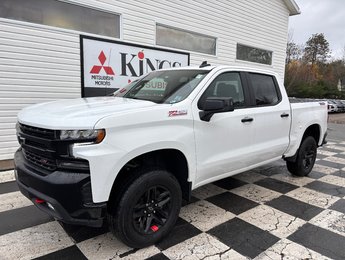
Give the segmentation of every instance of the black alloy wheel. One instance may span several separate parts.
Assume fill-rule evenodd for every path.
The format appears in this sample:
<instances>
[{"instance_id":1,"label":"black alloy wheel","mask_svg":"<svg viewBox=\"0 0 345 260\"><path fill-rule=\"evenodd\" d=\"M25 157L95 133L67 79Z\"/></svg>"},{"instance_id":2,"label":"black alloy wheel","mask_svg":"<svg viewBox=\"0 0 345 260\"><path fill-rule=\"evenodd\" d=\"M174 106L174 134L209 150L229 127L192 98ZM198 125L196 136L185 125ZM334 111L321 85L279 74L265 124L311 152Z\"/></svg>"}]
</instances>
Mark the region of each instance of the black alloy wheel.
<instances>
[{"instance_id":1,"label":"black alloy wheel","mask_svg":"<svg viewBox=\"0 0 345 260\"><path fill-rule=\"evenodd\" d=\"M174 175L164 169L140 169L136 172L131 173L131 179L126 182L123 186L118 188L122 191L115 197L119 200L108 213L108 221L110 229L120 240L130 247L135 248L143 248L155 244L167 235L174 226L180 211L182 199L182 194L180 185Z\"/></svg>"},{"instance_id":2,"label":"black alloy wheel","mask_svg":"<svg viewBox=\"0 0 345 260\"><path fill-rule=\"evenodd\" d=\"M165 187L159 186L153 186L141 196L133 210L133 215L134 225L137 231L143 234L151 234L156 232L162 228L166 222L168 217L171 213L171 193Z\"/></svg>"},{"instance_id":3,"label":"black alloy wheel","mask_svg":"<svg viewBox=\"0 0 345 260\"><path fill-rule=\"evenodd\" d=\"M294 161L286 161L287 167L289 171L290 172L294 175L304 177L302 176L307 176L312 170L316 159L317 153L317 144L313 136L309 136L305 138L304 138L298 150L296 160Z\"/></svg>"},{"instance_id":4,"label":"black alloy wheel","mask_svg":"<svg viewBox=\"0 0 345 260\"><path fill-rule=\"evenodd\" d=\"M312 144L309 144L305 149L302 156L303 157L302 162L302 164L305 170L308 171L313 167L316 157L316 153Z\"/></svg>"}]
</instances>

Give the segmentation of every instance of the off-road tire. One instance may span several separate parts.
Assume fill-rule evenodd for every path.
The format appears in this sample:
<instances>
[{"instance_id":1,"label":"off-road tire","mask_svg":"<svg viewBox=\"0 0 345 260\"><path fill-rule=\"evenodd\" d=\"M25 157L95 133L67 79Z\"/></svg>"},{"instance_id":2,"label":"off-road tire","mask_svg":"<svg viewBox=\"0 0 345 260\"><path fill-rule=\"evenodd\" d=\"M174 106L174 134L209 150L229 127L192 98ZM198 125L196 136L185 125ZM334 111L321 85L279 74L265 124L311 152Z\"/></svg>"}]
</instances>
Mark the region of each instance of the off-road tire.
<instances>
[{"instance_id":1,"label":"off-road tire","mask_svg":"<svg viewBox=\"0 0 345 260\"><path fill-rule=\"evenodd\" d=\"M117 205L108 214L108 221L110 229L119 239L127 245L133 248L142 248L156 243L166 236L174 226L180 212L182 198L182 194L180 185L175 176L165 170L153 169L143 169L134 173L136 178L127 184L127 186L123 191Z\"/></svg>"},{"instance_id":2,"label":"off-road tire","mask_svg":"<svg viewBox=\"0 0 345 260\"><path fill-rule=\"evenodd\" d=\"M312 136L307 136L309 137L304 138L298 150L298 153L295 162L289 161L286 162L289 172L297 176L302 176L300 177L306 176L311 172L315 162L317 154L317 144L315 140Z\"/></svg>"}]
</instances>

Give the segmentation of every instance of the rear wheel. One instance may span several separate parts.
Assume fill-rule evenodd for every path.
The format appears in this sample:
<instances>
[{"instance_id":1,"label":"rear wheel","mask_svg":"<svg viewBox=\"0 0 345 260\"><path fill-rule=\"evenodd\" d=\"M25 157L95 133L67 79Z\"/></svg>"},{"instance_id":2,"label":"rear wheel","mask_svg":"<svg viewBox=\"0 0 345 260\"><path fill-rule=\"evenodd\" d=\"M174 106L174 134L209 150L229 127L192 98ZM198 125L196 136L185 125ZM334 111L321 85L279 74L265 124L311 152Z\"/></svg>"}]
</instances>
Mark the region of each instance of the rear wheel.
<instances>
[{"instance_id":1,"label":"rear wheel","mask_svg":"<svg viewBox=\"0 0 345 260\"><path fill-rule=\"evenodd\" d=\"M174 176L170 173L164 170L144 170L136 179L129 183L118 204L113 211L108 214L110 228L116 236L129 246L135 248L142 248L153 244L157 242L170 232L176 222L180 210L182 197L180 185Z\"/></svg>"},{"instance_id":2,"label":"rear wheel","mask_svg":"<svg viewBox=\"0 0 345 260\"><path fill-rule=\"evenodd\" d=\"M314 165L316 159L317 153L317 146L316 142L314 138L310 136L307 136L302 142L298 151L296 161L292 162L290 161L286 161L288 170L294 175L299 176L307 176L311 171Z\"/></svg>"}]
</instances>

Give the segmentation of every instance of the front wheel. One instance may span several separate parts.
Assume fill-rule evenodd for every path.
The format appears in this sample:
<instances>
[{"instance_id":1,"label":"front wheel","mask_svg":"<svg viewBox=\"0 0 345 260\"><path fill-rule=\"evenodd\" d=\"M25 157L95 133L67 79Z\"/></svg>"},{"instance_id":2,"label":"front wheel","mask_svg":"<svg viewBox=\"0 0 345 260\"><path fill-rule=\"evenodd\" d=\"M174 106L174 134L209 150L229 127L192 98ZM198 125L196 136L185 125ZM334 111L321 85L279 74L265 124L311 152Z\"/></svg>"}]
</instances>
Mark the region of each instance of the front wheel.
<instances>
[{"instance_id":1,"label":"front wheel","mask_svg":"<svg viewBox=\"0 0 345 260\"><path fill-rule=\"evenodd\" d=\"M146 170L139 174L137 178L129 184L126 190L123 194L118 205L113 211L108 214L109 225L114 234L127 245L134 248L142 248L156 243L169 233L177 220L181 205L182 197L180 185L174 176L170 173L164 170Z\"/></svg>"},{"instance_id":2,"label":"front wheel","mask_svg":"<svg viewBox=\"0 0 345 260\"><path fill-rule=\"evenodd\" d=\"M298 151L296 161L292 162L291 161L287 161L287 167L290 173L297 176L307 176L311 171L314 165L316 159L317 153L317 146L316 142L314 138L310 136L307 136L302 142Z\"/></svg>"}]
</instances>

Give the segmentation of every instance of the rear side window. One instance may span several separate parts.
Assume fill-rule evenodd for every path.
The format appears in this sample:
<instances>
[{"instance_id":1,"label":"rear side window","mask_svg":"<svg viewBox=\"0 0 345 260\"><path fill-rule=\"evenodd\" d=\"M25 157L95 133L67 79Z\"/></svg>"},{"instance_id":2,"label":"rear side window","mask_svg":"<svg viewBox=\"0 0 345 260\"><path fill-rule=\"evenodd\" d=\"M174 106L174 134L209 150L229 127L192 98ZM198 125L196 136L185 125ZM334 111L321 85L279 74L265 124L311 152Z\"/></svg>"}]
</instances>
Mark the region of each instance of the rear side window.
<instances>
[{"instance_id":1,"label":"rear side window","mask_svg":"<svg viewBox=\"0 0 345 260\"><path fill-rule=\"evenodd\" d=\"M243 107L245 106L243 89L242 86L240 75L238 72L228 72L220 75L211 83L203 94L198 103L198 108L203 110L205 100L209 97L230 97L233 99L234 107L237 108Z\"/></svg>"},{"instance_id":2,"label":"rear side window","mask_svg":"<svg viewBox=\"0 0 345 260\"><path fill-rule=\"evenodd\" d=\"M249 78L251 82L251 86L252 86L255 99L255 104L258 106L273 105L277 104L280 100L280 93L278 88L277 87L273 76L269 75L259 74L253 73L249 73Z\"/></svg>"}]
</instances>

